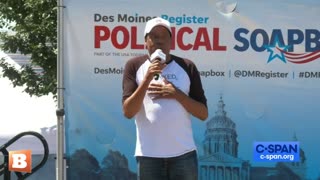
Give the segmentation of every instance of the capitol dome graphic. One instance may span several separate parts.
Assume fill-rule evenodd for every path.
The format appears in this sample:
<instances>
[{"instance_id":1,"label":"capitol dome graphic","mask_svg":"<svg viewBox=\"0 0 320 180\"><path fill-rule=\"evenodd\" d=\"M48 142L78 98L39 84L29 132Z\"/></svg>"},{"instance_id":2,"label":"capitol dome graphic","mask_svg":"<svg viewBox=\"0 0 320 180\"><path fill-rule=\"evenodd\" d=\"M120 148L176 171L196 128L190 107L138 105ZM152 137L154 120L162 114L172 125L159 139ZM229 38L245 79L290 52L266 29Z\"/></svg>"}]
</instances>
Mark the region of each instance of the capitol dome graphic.
<instances>
[{"instance_id":1,"label":"capitol dome graphic","mask_svg":"<svg viewBox=\"0 0 320 180\"><path fill-rule=\"evenodd\" d=\"M204 139L202 142L203 153L199 155L199 180L305 180L306 162L305 152L300 148L300 157L304 161L297 163L284 163L280 162L275 165L275 167L252 166L249 160L245 160L238 157L238 153L239 143L237 139L238 136L235 122L227 116L227 112L225 110L225 104L221 95L217 104L217 108L215 115L206 122L206 128L204 134ZM297 141L296 135L294 135L293 141Z\"/></svg>"}]
</instances>

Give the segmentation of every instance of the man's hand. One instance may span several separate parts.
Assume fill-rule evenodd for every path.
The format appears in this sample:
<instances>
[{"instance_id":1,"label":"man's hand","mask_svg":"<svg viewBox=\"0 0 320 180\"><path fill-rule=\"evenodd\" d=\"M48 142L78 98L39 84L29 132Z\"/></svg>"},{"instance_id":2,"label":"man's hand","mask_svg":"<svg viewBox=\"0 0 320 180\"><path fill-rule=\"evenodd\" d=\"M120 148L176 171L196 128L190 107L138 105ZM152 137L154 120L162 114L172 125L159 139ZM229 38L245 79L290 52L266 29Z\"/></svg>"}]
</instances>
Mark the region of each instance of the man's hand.
<instances>
[{"instance_id":1,"label":"man's hand","mask_svg":"<svg viewBox=\"0 0 320 180\"><path fill-rule=\"evenodd\" d=\"M169 98L175 98L177 92L177 88L170 82L168 81L164 78L163 80L164 84L151 83L148 88L148 94L155 98L152 99Z\"/></svg>"},{"instance_id":2,"label":"man's hand","mask_svg":"<svg viewBox=\"0 0 320 180\"><path fill-rule=\"evenodd\" d=\"M201 120L203 120L207 119L208 115L208 111L207 107L203 104L191 98L178 88L174 86L171 82L167 81L164 77L164 83L162 84L158 84L152 83L149 85L147 93L151 95L154 99L161 99L165 98L170 99L174 99L176 100L190 113Z\"/></svg>"},{"instance_id":3,"label":"man's hand","mask_svg":"<svg viewBox=\"0 0 320 180\"><path fill-rule=\"evenodd\" d=\"M152 62L149 67L146 75L147 82L149 82L153 79L156 74L161 74L162 70L166 65L166 64L161 63L160 60L156 60Z\"/></svg>"}]
</instances>

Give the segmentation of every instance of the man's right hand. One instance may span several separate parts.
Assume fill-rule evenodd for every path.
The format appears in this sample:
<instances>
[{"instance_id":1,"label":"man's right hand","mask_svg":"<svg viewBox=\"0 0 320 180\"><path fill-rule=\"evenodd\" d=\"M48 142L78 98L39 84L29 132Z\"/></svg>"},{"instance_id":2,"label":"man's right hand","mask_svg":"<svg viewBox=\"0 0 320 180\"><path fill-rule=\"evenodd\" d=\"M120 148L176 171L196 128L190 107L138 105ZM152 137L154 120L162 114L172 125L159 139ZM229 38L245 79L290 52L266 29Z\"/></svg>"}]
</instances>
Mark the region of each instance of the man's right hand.
<instances>
[{"instance_id":1,"label":"man's right hand","mask_svg":"<svg viewBox=\"0 0 320 180\"><path fill-rule=\"evenodd\" d=\"M161 74L161 73L163 69L164 67L165 69L166 64L161 63L160 60L156 60L152 62L149 67L145 77L147 81L146 82L150 83L156 74Z\"/></svg>"}]
</instances>

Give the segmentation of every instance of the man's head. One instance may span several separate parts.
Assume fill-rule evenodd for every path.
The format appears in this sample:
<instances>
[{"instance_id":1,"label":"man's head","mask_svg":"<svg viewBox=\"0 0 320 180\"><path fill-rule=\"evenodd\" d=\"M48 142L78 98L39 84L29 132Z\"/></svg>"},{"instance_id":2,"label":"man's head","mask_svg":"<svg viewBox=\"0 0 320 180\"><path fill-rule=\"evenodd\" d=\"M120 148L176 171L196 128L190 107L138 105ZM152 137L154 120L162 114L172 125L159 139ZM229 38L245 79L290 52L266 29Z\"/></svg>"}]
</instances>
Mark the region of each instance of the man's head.
<instances>
[{"instance_id":1,"label":"man's head","mask_svg":"<svg viewBox=\"0 0 320 180\"><path fill-rule=\"evenodd\" d=\"M145 30L144 29L145 44L148 50L149 54L151 54L157 49L161 49L167 56L168 57L170 51L171 45L171 35L172 37L170 23L166 20L159 17L157 17L150 20L146 23Z\"/></svg>"}]
</instances>

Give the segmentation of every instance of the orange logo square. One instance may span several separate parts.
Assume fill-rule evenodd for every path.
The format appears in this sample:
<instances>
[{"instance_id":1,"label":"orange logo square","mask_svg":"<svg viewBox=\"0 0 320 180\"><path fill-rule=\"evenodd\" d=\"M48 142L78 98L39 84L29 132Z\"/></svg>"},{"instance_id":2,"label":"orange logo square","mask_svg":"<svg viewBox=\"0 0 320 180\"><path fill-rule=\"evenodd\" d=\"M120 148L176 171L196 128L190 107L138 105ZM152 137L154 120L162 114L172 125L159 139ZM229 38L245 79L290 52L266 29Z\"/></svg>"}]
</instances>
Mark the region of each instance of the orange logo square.
<instances>
[{"instance_id":1,"label":"orange logo square","mask_svg":"<svg viewBox=\"0 0 320 180\"><path fill-rule=\"evenodd\" d=\"M31 150L20 150L18 151L9 151L9 171L23 172L30 173L31 173L32 167L32 161Z\"/></svg>"}]
</instances>

